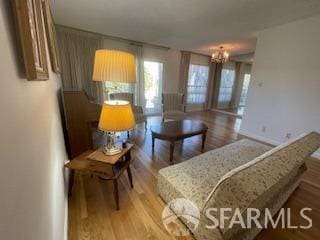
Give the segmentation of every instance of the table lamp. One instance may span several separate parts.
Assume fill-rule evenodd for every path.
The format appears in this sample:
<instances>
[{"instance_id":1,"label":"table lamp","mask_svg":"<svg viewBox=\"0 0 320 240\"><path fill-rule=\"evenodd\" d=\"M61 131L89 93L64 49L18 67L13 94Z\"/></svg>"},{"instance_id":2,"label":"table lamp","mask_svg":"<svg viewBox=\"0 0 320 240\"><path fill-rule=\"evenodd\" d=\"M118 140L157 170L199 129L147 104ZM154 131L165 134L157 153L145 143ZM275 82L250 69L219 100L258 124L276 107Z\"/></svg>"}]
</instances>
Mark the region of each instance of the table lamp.
<instances>
[{"instance_id":1,"label":"table lamp","mask_svg":"<svg viewBox=\"0 0 320 240\"><path fill-rule=\"evenodd\" d=\"M100 49L95 52L93 75L93 81L107 81L127 83L136 83L136 75L135 56L129 53L121 51L105 49ZM129 102L115 100L117 101L108 101L104 102L101 113L99 123L99 129L103 131L107 132L107 144L103 151L107 155L113 155L121 152L121 149L117 148L114 143L115 132L131 130L135 126L135 122L131 106Z\"/></svg>"},{"instance_id":2,"label":"table lamp","mask_svg":"<svg viewBox=\"0 0 320 240\"><path fill-rule=\"evenodd\" d=\"M93 74L93 81L106 81L126 83L136 83L136 70L135 59L134 55L130 54L131 53L121 51L104 49L100 49L95 52L95 56ZM107 93L108 95L108 90Z\"/></svg>"},{"instance_id":3,"label":"table lamp","mask_svg":"<svg viewBox=\"0 0 320 240\"><path fill-rule=\"evenodd\" d=\"M111 101L105 101L102 107L102 110L100 116L98 128L103 131L107 133L107 143L104 149L104 153L107 155L114 155L120 153L121 149L115 146L114 141L115 136L115 132L128 131L134 128L136 123L134 117L130 103L126 101L116 100Z\"/></svg>"}]
</instances>

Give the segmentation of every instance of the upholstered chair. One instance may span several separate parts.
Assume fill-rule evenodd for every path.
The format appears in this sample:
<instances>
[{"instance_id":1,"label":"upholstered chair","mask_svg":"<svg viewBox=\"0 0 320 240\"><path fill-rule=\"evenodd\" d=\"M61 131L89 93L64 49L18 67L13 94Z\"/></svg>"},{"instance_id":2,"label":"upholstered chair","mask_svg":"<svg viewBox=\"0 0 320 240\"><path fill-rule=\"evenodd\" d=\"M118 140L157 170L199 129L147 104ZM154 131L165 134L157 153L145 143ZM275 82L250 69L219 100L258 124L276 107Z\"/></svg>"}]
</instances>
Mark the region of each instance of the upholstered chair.
<instances>
[{"instance_id":1,"label":"upholstered chair","mask_svg":"<svg viewBox=\"0 0 320 240\"><path fill-rule=\"evenodd\" d=\"M147 130L147 118L143 111L143 107L134 105L134 94L132 93L122 92L120 93L112 93L109 95L111 100L122 100L130 102L132 107L133 113L135 118L136 124L144 123L145 125L145 130ZM128 135L129 137L129 132Z\"/></svg>"},{"instance_id":2,"label":"upholstered chair","mask_svg":"<svg viewBox=\"0 0 320 240\"><path fill-rule=\"evenodd\" d=\"M181 120L185 119L186 115L185 111L184 98L184 94L180 93L163 93L162 96L162 120L165 121L166 119L175 120Z\"/></svg>"}]
</instances>

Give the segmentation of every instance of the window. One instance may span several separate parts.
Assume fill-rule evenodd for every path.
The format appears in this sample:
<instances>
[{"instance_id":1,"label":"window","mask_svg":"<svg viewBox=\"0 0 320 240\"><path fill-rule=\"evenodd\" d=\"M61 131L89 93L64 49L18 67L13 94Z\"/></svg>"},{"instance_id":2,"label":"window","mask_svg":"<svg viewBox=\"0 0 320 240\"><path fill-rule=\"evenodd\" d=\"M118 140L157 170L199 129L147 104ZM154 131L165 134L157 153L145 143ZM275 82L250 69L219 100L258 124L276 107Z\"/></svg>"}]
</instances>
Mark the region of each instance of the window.
<instances>
[{"instance_id":1,"label":"window","mask_svg":"<svg viewBox=\"0 0 320 240\"><path fill-rule=\"evenodd\" d=\"M144 85L145 105L146 113L152 114L153 113L157 113L161 112L161 102L162 82L163 68L163 64L159 62L145 61L144 62Z\"/></svg>"},{"instance_id":2,"label":"window","mask_svg":"<svg viewBox=\"0 0 320 240\"><path fill-rule=\"evenodd\" d=\"M189 74L187 90L187 103L196 104L201 103L205 103L206 99L207 89L208 77L209 67L204 65L198 65L190 64L189 70Z\"/></svg>"},{"instance_id":3,"label":"window","mask_svg":"<svg viewBox=\"0 0 320 240\"><path fill-rule=\"evenodd\" d=\"M133 84L123 83L119 82L115 82L105 81L105 86L108 91L112 93L115 92L134 92L134 88Z\"/></svg>"},{"instance_id":4,"label":"window","mask_svg":"<svg viewBox=\"0 0 320 240\"><path fill-rule=\"evenodd\" d=\"M219 97L218 99L219 103L222 102L230 102L232 97L233 88L235 77L235 71L230 69L222 69L220 86L219 93Z\"/></svg>"},{"instance_id":5,"label":"window","mask_svg":"<svg viewBox=\"0 0 320 240\"><path fill-rule=\"evenodd\" d=\"M249 85L251 76L250 74L246 74L244 75L244 79L241 95L239 105L241 106L245 106L245 104L247 96Z\"/></svg>"}]
</instances>

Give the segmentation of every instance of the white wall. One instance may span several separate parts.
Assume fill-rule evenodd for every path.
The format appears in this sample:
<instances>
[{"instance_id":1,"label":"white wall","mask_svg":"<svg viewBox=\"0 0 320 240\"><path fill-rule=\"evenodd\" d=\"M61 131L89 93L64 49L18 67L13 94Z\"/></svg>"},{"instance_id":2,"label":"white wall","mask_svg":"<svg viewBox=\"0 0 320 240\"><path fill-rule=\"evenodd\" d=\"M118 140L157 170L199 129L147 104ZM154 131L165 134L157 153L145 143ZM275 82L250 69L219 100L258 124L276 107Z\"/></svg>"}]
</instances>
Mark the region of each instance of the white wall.
<instances>
[{"instance_id":1,"label":"white wall","mask_svg":"<svg viewBox=\"0 0 320 240\"><path fill-rule=\"evenodd\" d=\"M0 203L0 238L8 240L51 240L64 239L65 229L66 197L64 184L63 165L66 156L59 112L57 94L61 85L60 77L50 71L50 80L42 82L29 82L20 76L18 67L21 56L17 54L17 44L15 40L15 30L12 25L14 20L11 14L10 1L0 0L0 50L1 54L0 61L0 107L1 111L0 122Z\"/></svg>"},{"instance_id":2,"label":"white wall","mask_svg":"<svg viewBox=\"0 0 320 240\"><path fill-rule=\"evenodd\" d=\"M240 133L261 139L276 144L286 141L286 137L287 133L291 133L291 138L308 131L320 131L320 63L319 59L320 53L320 16L318 16L294 22L262 31L258 36L258 41L253 68L252 79L249 90L249 94L240 132ZM262 131L264 126L266 129L265 133Z\"/></svg>"}]
</instances>

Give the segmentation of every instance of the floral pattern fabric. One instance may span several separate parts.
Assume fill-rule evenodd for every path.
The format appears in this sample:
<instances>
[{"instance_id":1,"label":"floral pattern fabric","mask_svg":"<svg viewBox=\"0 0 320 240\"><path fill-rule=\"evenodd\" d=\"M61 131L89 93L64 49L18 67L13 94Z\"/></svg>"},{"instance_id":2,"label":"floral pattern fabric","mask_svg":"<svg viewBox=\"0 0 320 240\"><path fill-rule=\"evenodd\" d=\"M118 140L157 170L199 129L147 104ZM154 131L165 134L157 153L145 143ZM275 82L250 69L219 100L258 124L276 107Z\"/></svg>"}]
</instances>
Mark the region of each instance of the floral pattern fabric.
<instances>
[{"instance_id":1,"label":"floral pattern fabric","mask_svg":"<svg viewBox=\"0 0 320 240\"><path fill-rule=\"evenodd\" d=\"M246 163L247 162L252 160L263 153L271 149L271 147L250 140L244 139L234 143L202 154L182 163L171 166L160 170L158 176L158 185L160 193L167 201L179 197L183 197L192 201L197 205L199 209L203 208L206 201L213 188L224 175L233 169ZM169 184L172 189L166 192ZM178 191L175 193L172 191Z\"/></svg>"},{"instance_id":2,"label":"floral pattern fabric","mask_svg":"<svg viewBox=\"0 0 320 240\"><path fill-rule=\"evenodd\" d=\"M246 139L237 142L208 152L200 155L188 161L172 166L163 169L159 171L158 184L158 189L161 197L167 202L180 197L186 198L194 202L199 207L202 215L208 207L218 208L225 207L234 209L239 207L242 212L248 207L261 206L268 201L272 200L270 204L280 202L275 209L279 208L298 184L296 184L301 172L305 171L304 166L305 159L320 147L320 134L316 132L312 132L290 142L272 149L265 145ZM197 239L230 239L237 231L226 231L229 229L216 229L213 231L205 229L203 222L194 234ZM249 231L241 234L244 237L238 239L252 239L259 231L255 230L255 233ZM286 195L285 188L289 189Z\"/></svg>"}]
</instances>

